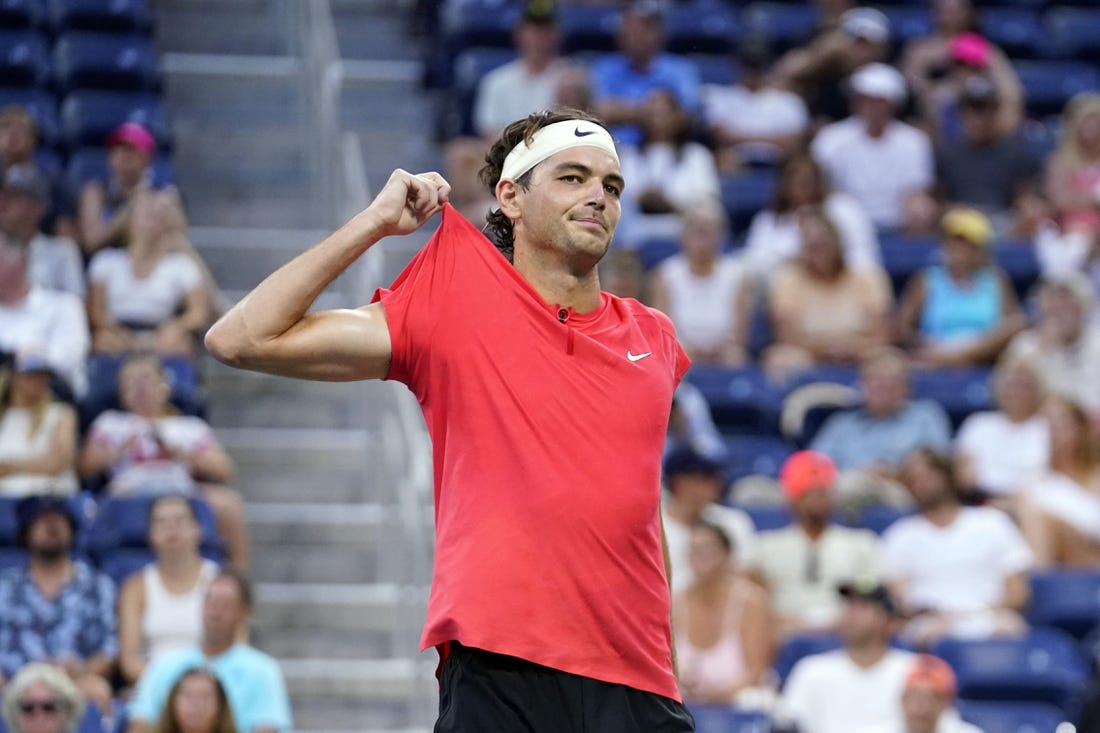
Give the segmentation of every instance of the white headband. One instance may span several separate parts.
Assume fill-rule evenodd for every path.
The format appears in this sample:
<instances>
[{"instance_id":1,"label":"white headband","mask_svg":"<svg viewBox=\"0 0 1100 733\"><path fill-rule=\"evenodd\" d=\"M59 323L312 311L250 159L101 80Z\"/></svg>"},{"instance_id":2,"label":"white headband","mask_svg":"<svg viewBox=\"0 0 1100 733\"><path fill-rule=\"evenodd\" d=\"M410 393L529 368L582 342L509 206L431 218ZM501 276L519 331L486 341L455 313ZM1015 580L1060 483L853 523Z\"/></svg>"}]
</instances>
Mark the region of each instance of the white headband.
<instances>
[{"instance_id":1,"label":"white headband","mask_svg":"<svg viewBox=\"0 0 1100 733\"><path fill-rule=\"evenodd\" d=\"M582 120L569 120L551 124L538 130L534 135L530 146L523 140L507 154L502 167L501 179L516 180L538 164L559 152L574 147L587 146L599 148L610 154L618 163L619 159L611 135L601 126Z\"/></svg>"}]
</instances>

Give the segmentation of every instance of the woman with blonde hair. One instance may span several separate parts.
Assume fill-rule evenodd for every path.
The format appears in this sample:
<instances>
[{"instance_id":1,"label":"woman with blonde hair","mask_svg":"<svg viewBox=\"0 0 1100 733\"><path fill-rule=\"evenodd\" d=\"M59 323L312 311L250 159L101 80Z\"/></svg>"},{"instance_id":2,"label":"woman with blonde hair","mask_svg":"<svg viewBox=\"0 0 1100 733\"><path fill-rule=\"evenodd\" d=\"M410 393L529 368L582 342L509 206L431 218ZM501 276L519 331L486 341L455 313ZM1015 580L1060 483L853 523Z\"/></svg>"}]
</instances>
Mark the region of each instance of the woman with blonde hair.
<instances>
[{"instance_id":1,"label":"woman with blonde hair","mask_svg":"<svg viewBox=\"0 0 1100 733\"><path fill-rule=\"evenodd\" d=\"M35 662L25 665L5 687L3 693L3 718L11 733L74 733L84 716L86 704L76 685L62 669L48 664Z\"/></svg>"},{"instance_id":2,"label":"woman with blonde hair","mask_svg":"<svg viewBox=\"0 0 1100 733\"><path fill-rule=\"evenodd\" d=\"M238 733L224 687L212 672L202 669L192 669L184 674L172 688L154 733Z\"/></svg>"},{"instance_id":3,"label":"woman with blonde hair","mask_svg":"<svg viewBox=\"0 0 1100 733\"><path fill-rule=\"evenodd\" d=\"M1046 194L1054 208L1061 228L1065 232L1082 230L1094 235L1100 230L1100 212L1098 208L1100 188L1100 94L1088 92L1077 95L1068 102L1063 112L1062 129L1058 146L1048 161L1045 182Z\"/></svg>"}]
</instances>

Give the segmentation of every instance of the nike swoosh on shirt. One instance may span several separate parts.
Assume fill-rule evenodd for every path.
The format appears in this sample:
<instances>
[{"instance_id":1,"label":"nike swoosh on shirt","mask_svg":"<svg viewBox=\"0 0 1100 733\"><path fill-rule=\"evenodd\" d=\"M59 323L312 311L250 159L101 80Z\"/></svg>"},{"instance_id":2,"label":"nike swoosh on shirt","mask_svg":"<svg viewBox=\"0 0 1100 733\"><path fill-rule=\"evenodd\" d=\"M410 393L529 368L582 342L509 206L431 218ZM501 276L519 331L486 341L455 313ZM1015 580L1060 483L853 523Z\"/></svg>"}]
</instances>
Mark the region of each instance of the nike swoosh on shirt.
<instances>
[{"instance_id":1,"label":"nike swoosh on shirt","mask_svg":"<svg viewBox=\"0 0 1100 733\"><path fill-rule=\"evenodd\" d=\"M595 134L598 132L595 130L586 131L582 132L579 128L575 128L575 133L574 131L575 136L580 137L588 136L589 135Z\"/></svg>"},{"instance_id":2,"label":"nike swoosh on shirt","mask_svg":"<svg viewBox=\"0 0 1100 733\"><path fill-rule=\"evenodd\" d=\"M627 356L628 360L632 362L636 362L653 354L651 352L646 352L639 354L633 354L628 349Z\"/></svg>"}]
</instances>

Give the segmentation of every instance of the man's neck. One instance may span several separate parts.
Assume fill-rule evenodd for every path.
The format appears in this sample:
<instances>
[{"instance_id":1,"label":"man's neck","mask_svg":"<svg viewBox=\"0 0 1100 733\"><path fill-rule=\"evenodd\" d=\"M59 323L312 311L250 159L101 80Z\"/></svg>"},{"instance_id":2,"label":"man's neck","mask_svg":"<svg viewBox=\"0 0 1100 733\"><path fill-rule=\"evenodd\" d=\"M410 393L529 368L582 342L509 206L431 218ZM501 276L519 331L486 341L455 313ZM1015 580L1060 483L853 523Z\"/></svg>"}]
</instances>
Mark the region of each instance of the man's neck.
<instances>
[{"instance_id":1,"label":"man's neck","mask_svg":"<svg viewBox=\"0 0 1100 733\"><path fill-rule=\"evenodd\" d=\"M829 526L828 522L824 522L800 520L799 525L806 536L813 542L817 542L823 535Z\"/></svg>"},{"instance_id":2,"label":"man's neck","mask_svg":"<svg viewBox=\"0 0 1100 733\"><path fill-rule=\"evenodd\" d=\"M669 517L685 525L690 525L697 521L701 518L705 505L699 505L693 502L689 502L672 495L667 505L667 512Z\"/></svg>"},{"instance_id":3,"label":"man's neck","mask_svg":"<svg viewBox=\"0 0 1100 733\"><path fill-rule=\"evenodd\" d=\"M938 527L946 527L952 524L958 516L961 507L957 501L947 499L933 506L923 509L921 513L927 520Z\"/></svg>"},{"instance_id":4,"label":"man's neck","mask_svg":"<svg viewBox=\"0 0 1100 733\"><path fill-rule=\"evenodd\" d=\"M70 581L75 571L75 566L67 555L55 561L45 560L32 556L28 563L28 571L36 587L45 598L52 598Z\"/></svg>"},{"instance_id":5,"label":"man's neck","mask_svg":"<svg viewBox=\"0 0 1100 733\"><path fill-rule=\"evenodd\" d=\"M221 656L234 646L237 640L233 637L226 639L211 639L204 637L201 642L201 648L202 652L206 657L211 658Z\"/></svg>"},{"instance_id":6,"label":"man's neck","mask_svg":"<svg viewBox=\"0 0 1100 733\"><path fill-rule=\"evenodd\" d=\"M594 261L589 267L570 268L567 263L549 261L547 257L532 251L528 248L516 248L514 259L515 267L546 303L572 309L580 313L588 313L594 311L600 304L600 287Z\"/></svg>"},{"instance_id":7,"label":"man's neck","mask_svg":"<svg viewBox=\"0 0 1100 733\"><path fill-rule=\"evenodd\" d=\"M890 648L886 644L876 641L874 642L865 644L848 646L846 651L854 664L862 669L867 669L872 667L879 663L885 656Z\"/></svg>"},{"instance_id":8,"label":"man's neck","mask_svg":"<svg viewBox=\"0 0 1100 733\"><path fill-rule=\"evenodd\" d=\"M523 65L524 69L528 75L539 75L547 71L555 59L553 56L531 55L523 58Z\"/></svg>"}]
</instances>

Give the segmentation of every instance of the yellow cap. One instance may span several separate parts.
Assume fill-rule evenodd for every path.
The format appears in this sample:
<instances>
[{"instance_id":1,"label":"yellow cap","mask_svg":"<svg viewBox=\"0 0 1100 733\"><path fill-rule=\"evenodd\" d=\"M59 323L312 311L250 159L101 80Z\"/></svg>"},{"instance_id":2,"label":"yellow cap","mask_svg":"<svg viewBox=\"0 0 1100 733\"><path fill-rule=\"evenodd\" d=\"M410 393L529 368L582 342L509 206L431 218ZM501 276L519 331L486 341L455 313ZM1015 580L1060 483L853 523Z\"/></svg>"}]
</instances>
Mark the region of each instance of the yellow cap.
<instances>
[{"instance_id":1,"label":"yellow cap","mask_svg":"<svg viewBox=\"0 0 1100 733\"><path fill-rule=\"evenodd\" d=\"M987 216L977 209L969 208L956 208L946 213L942 218L941 227L947 236L959 237L979 246L985 246L992 238L993 232L992 225Z\"/></svg>"}]
</instances>

